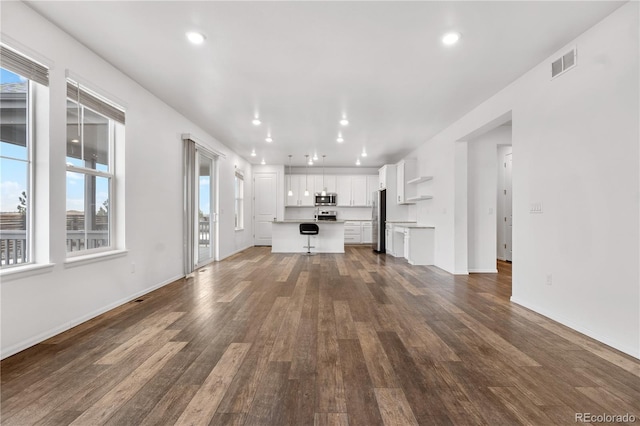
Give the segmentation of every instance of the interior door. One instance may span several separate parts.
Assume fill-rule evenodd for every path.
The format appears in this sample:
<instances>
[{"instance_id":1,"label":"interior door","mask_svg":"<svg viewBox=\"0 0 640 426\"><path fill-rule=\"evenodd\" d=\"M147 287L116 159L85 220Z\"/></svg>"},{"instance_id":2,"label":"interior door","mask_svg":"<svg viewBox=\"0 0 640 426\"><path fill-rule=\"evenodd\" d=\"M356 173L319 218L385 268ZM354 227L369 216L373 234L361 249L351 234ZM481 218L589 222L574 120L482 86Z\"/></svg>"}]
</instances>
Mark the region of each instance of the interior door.
<instances>
[{"instance_id":1,"label":"interior door","mask_svg":"<svg viewBox=\"0 0 640 426\"><path fill-rule=\"evenodd\" d=\"M506 220L505 223L505 257L507 261L512 261L512 154L510 153L505 155L505 180L504 184L505 192L505 204L504 208Z\"/></svg>"},{"instance_id":2,"label":"interior door","mask_svg":"<svg viewBox=\"0 0 640 426\"><path fill-rule=\"evenodd\" d=\"M254 225L255 234L254 239L254 244L258 246L271 246L272 242L272 222L277 218L277 175L274 171L267 173L256 173L254 176Z\"/></svg>"}]
</instances>

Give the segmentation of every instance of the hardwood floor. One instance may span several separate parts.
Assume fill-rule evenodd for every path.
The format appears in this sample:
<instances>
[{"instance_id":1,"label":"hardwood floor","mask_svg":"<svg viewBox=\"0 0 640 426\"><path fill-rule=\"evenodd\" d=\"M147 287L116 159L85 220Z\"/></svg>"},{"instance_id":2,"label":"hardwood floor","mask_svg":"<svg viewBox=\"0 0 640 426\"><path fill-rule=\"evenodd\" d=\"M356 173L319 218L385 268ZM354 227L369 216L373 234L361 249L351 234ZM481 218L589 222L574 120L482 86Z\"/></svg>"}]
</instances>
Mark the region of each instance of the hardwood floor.
<instances>
[{"instance_id":1,"label":"hardwood floor","mask_svg":"<svg viewBox=\"0 0 640 426\"><path fill-rule=\"evenodd\" d=\"M510 263L498 262L499 273L455 277L436 268L409 266L404 260L375 254L367 247L348 246L346 255L272 255L268 247L253 248L197 271L194 277L177 281L1 362L1 420L3 425L274 425L456 425L575 424L575 413L640 416L640 362L510 302Z\"/></svg>"}]
</instances>

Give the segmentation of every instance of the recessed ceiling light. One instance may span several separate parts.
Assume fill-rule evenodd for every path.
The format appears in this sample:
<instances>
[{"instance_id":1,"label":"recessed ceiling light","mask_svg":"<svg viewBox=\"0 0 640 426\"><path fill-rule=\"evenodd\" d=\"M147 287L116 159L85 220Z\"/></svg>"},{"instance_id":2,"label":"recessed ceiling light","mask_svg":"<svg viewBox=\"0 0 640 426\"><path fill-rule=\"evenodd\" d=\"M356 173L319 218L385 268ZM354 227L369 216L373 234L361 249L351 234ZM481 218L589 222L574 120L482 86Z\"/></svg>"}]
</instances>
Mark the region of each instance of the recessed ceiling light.
<instances>
[{"instance_id":1,"label":"recessed ceiling light","mask_svg":"<svg viewBox=\"0 0 640 426\"><path fill-rule=\"evenodd\" d=\"M71 142L74 143L79 143L79 140L77 139L72 139Z\"/></svg>"},{"instance_id":2,"label":"recessed ceiling light","mask_svg":"<svg viewBox=\"0 0 640 426\"><path fill-rule=\"evenodd\" d=\"M264 159L264 157L261 162L261 165L265 165L266 163Z\"/></svg>"},{"instance_id":3,"label":"recessed ceiling light","mask_svg":"<svg viewBox=\"0 0 640 426\"><path fill-rule=\"evenodd\" d=\"M361 163L359 158L357 159L355 164L356 164L358 167Z\"/></svg>"},{"instance_id":4,"label":"recessed ceiling light","mask_svg":"<svg viewBox=\"0 0 640 426\"><path fill-rule=\"evenodd\" d=\"M256 156L256 153L254 148L251 153L251 156L254 157Z\"/></svg>"},{"instance_id":5,"label":"recessed ceiling light","mask_svg":"<svg viewBox=\"0 0 640 426\"><path fill-rule=\"evenodd\" d=\"M346 118L342 118L340 121L340 124L344 126L348 125L349 123L349 122Z\"/></svg>"},{"instance_id":6,"label":"recessed ceiling light","mask_svg":"<svg viewBox=\"0 0 640 426\"><path fill-rule=\"evenodd\" d=\"M344 142L344 140L341 134L342 133L339 133L337 139L336 139L338 143L340 143Z\"/></svg>"},{"instance_id":7,"label":"recessed ceiling light","mask_svg":"<svg viewBox=\"0 0 640 426\"><path fill-rule=\"evenodd\" d=\"M442 42L446 45L452 45L458 42L460 38L460 33L455 32L451 32L446 34L442 37Z\"/></svg>"},{"instance_id":8,"label":"recessed ceiling light","mask_svg":"<svg viewBox=\"0 0 640 426\"><path fill-rule=\"evenodd\" d=\"M257 126L261 124L261 122L258 118L254 118L252 121L252 124Z\"/></svg>"},{"instance_id":9,"label":"recessed ceiling light","mask_svg":"<svg viewBox=\"0 0 640 426\"><path fill-rule=\"evenodd\" d=\"M308 161L308 165L313 165L313 160L310 158Z\"/></svg>"},{"instance_id":10,"label":"recessed ceiling light","mask_svg":"<svg viewBox=\"0 0 640 426\"><path fill-rule=\"evenodd\" d=\"M187 32L186 35L187 39L192 43L198 45L203 43L206 38L203 34L196 32Z\"/></svg>"},{"instance_id":11,"label":"recessed ceiling light","mask_svg":"<svg viewBox=\"0 0 640 426\"><path fill-rule=\"evenodd\" d=\"M363 157L367 157L367 154L365 150L363 149L361 156Z\"/></svg>"},{"instance_id":12,"label":"recessed ceiling light","mask_svg":"<svg viewBox=\"0 0 640 426\"><path fill-rule=\"evenodd\" d=\"M318 156L316 152L313 156L313 160L316 161L318 160Z\"/></svg>"},{"instance_id":13,"label":"recessed ceiling light","mask_svg":"<svg viewBox=\"0 0 640 426\"><path fill-rule=\"evenodd\" d=\"M273 140L269 135L265 140L266 142L271 143Z\"/></svg>"}]
</instances>

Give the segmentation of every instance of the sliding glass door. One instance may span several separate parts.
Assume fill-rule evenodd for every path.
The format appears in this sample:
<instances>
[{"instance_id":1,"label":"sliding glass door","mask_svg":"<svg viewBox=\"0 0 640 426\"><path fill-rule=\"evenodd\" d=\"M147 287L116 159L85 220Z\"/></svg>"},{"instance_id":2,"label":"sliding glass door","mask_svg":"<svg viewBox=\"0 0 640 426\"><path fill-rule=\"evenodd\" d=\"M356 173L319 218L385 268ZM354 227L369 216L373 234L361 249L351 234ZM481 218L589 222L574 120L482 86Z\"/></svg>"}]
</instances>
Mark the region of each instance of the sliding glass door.
<instances>
[{"instance_id":1,"label":"sliding glass door","mask_svg":"<svg viewBox=\"0 0 640 426\"><path fill-rule=\"evenodd\" d=\"M197 206L198 204L197 218L194 222L197 229L197 234L194 239L197 246L195 251L196 255L196 266L201 266L214 260L215 255L214 251L215 243L215 213L213 200L215 200L214 193L214 176L213 172L214 168L215 160L197 149L196 152L198 169L197 178Z\"/></svg>"},{"instance_id":2,"label":"sliding glass door","mask_svg":"<svg viewBox=\"0 0 640 426\"><path fill-rule=\"evenodd\" d=\"M184 271L187 276L197 268L218 259L218 233L217 224L218 220L217 185L217 172L218 156L203 148L190 138L186 137L183 141L184 161L184 221L183 225L184 249Z\"/></svg>"}]
</instances>

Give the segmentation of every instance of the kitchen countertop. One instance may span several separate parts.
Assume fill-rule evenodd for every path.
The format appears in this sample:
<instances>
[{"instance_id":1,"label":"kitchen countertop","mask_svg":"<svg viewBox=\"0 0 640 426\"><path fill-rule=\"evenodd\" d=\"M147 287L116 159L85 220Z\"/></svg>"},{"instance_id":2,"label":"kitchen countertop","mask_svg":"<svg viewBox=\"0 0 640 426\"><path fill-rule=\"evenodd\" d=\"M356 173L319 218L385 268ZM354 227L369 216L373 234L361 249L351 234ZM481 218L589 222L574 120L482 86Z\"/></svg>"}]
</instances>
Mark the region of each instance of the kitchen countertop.
<instances>
[{"instance_id":1,"label":"kitchen countertop","mask_svg":"<svg viewBox=\"0 0 640 426\"><path fill-rule=\"evenodd\" d=\"M390 220L386 220L385 223L401 223L412 224L417 223L416 221L412 221Z\"/></svg>"},{"instance_id":2,"label":"kitchen countertop","mask_svg":"<svg viewBox=\"0 0 640 426\"><path fill-rule=\"evenodd\" d=\"M433 226L414 225L413 225L403 225L398 227L399 228L403 228L420 229L435 229L435 227Z\"/></svg>"}]
</instances>

